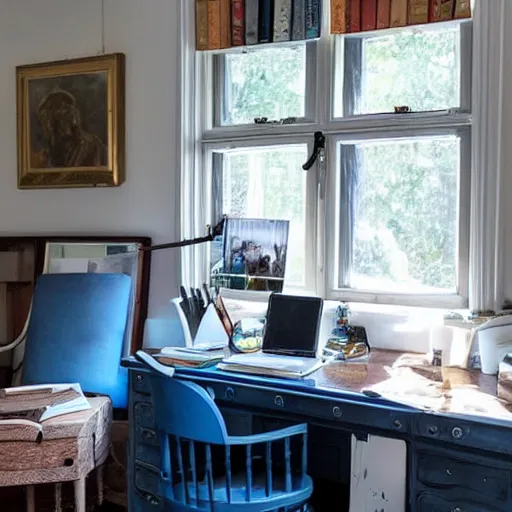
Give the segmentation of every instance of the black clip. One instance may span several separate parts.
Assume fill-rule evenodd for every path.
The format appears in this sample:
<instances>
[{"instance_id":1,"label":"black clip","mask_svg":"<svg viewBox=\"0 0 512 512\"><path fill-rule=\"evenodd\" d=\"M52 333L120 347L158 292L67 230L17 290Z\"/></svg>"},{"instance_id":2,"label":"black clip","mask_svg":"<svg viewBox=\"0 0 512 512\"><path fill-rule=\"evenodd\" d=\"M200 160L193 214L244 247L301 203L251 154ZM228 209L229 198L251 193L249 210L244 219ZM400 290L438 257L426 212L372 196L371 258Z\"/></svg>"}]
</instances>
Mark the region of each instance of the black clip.
<instances>
[{"instance_id":1,"label":"black clip","mask_svg":"<svg viewBox=\"0 0 512 512\"><path fill-rule=\"evenodd\" d=\"M321 151L325 150L326 139L323 132L315 132L314 137L314 145L313 152L311 156L308 160L302 167L304 171L309 171L316 161L320 155Z\"/></svg>"}]
</instances>

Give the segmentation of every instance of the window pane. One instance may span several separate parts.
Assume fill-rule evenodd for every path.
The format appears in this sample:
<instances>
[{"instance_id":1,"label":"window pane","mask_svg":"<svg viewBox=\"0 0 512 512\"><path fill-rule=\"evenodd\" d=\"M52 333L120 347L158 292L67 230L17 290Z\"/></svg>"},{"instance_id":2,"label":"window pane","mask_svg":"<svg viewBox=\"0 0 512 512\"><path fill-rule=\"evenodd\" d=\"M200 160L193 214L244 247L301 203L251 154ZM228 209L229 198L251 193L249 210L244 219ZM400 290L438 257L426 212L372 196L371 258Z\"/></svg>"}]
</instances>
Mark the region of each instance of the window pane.
<instances>
[{"instance_id":1,"label":"window pane","mask_svg":"<svg viewBox=\"0 0 512 512\"><path fill-rule=\"evenodd\" d=\"M349 186L353 187L353 233L352 266L350 285L354 288L414 293L431 293L456 290L458 214L459 140L455 137L425 138L403 141L369 142L346 147L347 151L355 150L356 170Z\"/></svg>"},{"instance_id":2,"label":"window pane","mask_svg":"<svg viewBox=\"0 0 512 512\"><path fill-rule=\"evenodd\" d=\"M270 120L278 120L291 117L301 118L305 116L306 66L306 48L303 44L296 47L289 47L266 49L237 54L229 54L225 56L224 94L221 119L223 125L252 124L257 117L266 117Z\"/></svg>"},{"instance_id":3,"label":"window pane","mask_svg":"<svg viewBox=\"0 0 512 512\"><path fill-rule=\"evenodd\" d=\"M395 106L409 106L413 112L441 110L460 107L460 26L420 30L416 29L405 29L395 33L363 38L348 38L345 42L345 114L351 115L393 112ZM339 98L336 115L343 115L343 99Z\"/></svg>"},{"instance_id":4,"label":"window pane","mask_svg":"<svg viewBox=\"0 0 512 512\"><path fill-rule=\"evenodd\" d=\"M305 240L306 224L305 220L306 188L306 173L300 168L307 159L307 145L295 145L228 152L224 154L222 193L223 214L233 217L260 218L290 221L287 261L285 285L303 285L305 281Z\"/></svg>"}]
</instances>

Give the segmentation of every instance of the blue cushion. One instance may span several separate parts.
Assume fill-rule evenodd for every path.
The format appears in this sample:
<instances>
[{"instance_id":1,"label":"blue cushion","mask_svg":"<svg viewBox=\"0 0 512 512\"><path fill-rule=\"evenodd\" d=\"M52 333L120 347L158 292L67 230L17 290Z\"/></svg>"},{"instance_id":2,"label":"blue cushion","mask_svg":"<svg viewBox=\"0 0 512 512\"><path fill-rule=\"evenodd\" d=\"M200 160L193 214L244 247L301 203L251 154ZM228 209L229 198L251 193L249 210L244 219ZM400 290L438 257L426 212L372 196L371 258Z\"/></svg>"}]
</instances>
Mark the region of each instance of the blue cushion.
<instances>
[{"instance_id":1,"label":"blue cushion","mask_svg":"<svg viewBox=\"0 0 512 512\"><path fill-rule=\"evenodd\" d=\"M23 384L66 383L79 382L85 392L105 394L110 396L114 407L126 407L128 390L127 379L127 370L120 366L125 331L128 315L131 287L131 278L123 274L88 274L47 274L40 277L36 285L24 359Z\"/></svg>"}]
</instances>

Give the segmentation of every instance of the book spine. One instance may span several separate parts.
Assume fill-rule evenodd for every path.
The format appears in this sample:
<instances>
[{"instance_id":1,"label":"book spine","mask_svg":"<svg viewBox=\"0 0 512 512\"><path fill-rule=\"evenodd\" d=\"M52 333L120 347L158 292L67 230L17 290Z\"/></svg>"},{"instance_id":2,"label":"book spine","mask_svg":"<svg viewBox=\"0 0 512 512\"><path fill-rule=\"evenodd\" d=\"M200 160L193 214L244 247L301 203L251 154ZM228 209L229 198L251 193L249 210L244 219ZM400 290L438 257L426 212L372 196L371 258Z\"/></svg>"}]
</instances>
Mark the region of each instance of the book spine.
<instances>
[{"instance_id":1,"label":"book spine","mask_svg":"<svg viewBox=\"0 0 512 512\"><path fill-rule=\"evenodd\" d=\"M454 5L454 0L441 0L441 14L440 21L444 21L451 20L453 19Z\"/></svg>"},{"instance_id":2,"label":"book spine","mask_svg":"<svg viewBox=\"0 0 512 512\"><path fill-rule=\"evenodd\" d=\"M232 0L232 38L231 42L233 46L242 46L244 43L244 35L245 30L244 23L244 5L243 0Z\"/></svg>"},{"instance_id":3,"label":"book spine","mask_svg":"<svg viewBox=\"0 0 512 512\"><path fill-rule=\"evenodd\" d=\"M454 18L458 19L471 18L471 0L455 0L455 5Z\"/></svg>"},{"instance_id":4,"label":"book spine","mask_svg":"<svg viewBox=\"0 0 512 512\"><path fill-rule=\"evenodd\" d=\"M196 9L196 50L201 51L208 50L208 0L197 0L195 5Z\"/></svg>"},{"instance_id":5,"label":"book spine","mask_svg":"<svg viewBox=\"0 0 512 512\"><path fill-rule=\"evenodd\" d=\"M292 0L275 0L274 13L274 28L273 41L278 42L289 41L291 38L292 10Z\"/></svg>"},{"instance_id":6,"label":"book spine","mask_svg":"<svg viewBox=\"0 0 512 512\"><path fill-rule=\"evenodd\" d=\"M213 50L221 48L221 13L220 0L208 0L208 49Z\"/></svg>"},{"instance_id":7,"label":"book spine","mask_svg":"<svg viewBox=\"0 0 512 512\"><path fill-rule=\"evenodd\" d=\"M312 39L320 37L320 31L321 21L320 16L321 4L321 0L306 0L306 11L305 15L306 21L306 39Z\"/></svg>"},{"instance_id":8,"label":"book spine","mask_svg":"<svg viewBox=\"0 0 512 512\"><path fill-rule=\"evenodd\" d=\"M272 0L260 0L259 5L259 15L258 38L258 43L266 43L271 42L272 29L273 25L272 21L273 15Z\"/></svg>"},{"instance_id":9,"label":"book spine","mask_svg":"<svg viewBox=\"0 0 512 512\"><path fill-rule=\"evenodd\" d=\"M259 0L245 0L245 39L247 45L258 44L258 22Z\"/></svg>"},{"instance_id":10,"label":"book spine","mask_svg":"<svg viewBox=\"0 0 512 512\"><path fill-rule=\"evenodd\" d=\"M377 29L382 29L390 27L390 16L391 0L378 0L377 7Z\"/></svg>"},{"instance_id":11,"label":"book spine","mask_svg":"<svg viewBox=\"0 0 512 512\"><path fill-rule=\"evenodd\" d=\"M231 47L231 0L220 0L220 30L221 48L225 49Z\"/></svg>"},{"instance_id":12,"label":"book spine","mask_svg":"<svg viewBox=\"0 0 512 512\"><path fill-rule=\"evenodd\" d=\"M390 27L398 27L407 25L407 18L408 4L407 0L391 0L390 23Z\"/></svg>"},{"instance_id":13,"label":"book spine","mask_svg":"<svg viewBox=\"0 0 512 512\"><path fill-rule=\"evenodd\" d=\"M409 9L408 24L411 25L423 24L428 23L429 0L410 0Z\"/></svg>"},{"instance_id":14,"label":"book spine","mask_svg":"<svg viewBox=\"0 0 512 512\"><path fill-rule=\"evenodd\" d=\"M348 12L347 11L347 0L331 0L331 34L341 34L346 33L348 28L347 19Z\"/></svg>"},{"instance_id":15,"label":"book spine","mask_svg":"<svg viewBox=\"0 0 512 512\"><path fill-rule=\"evenodd\" d=\"M293 8L292 31L292 40L305 40L305 0L293 0Z\"/></svg>"},{"instance_id":16,"label":"book spine","mask_svg":"<svg viewBox=\"0 0 512 512\"><path fill-rule=\"evenodd\" d=\"M361 23L362 31L370 31L375 30L376 26L377 18L377 0L362 0L361 5Z\"/></svg>"},{"instance_id":17,"label":"book spine","mask_svg":"<svg viewBox=\"0 0 512 512\"><path fill-rule=\"evenodd\" d=\"M350 33L356 33L361 31L361 0L351 0L350 3L349 17L350 19Z\"/></svg>"},{"instance_id":18,"label":"book spine","mask_svg":"<svg viewBox=\"0 0 512 512\"><path fill-rule=\"evenodd\" d=\"M437 22L441 20L441 0L430 0L429 5L429 22Z\"/></svg>"}]
</instances>

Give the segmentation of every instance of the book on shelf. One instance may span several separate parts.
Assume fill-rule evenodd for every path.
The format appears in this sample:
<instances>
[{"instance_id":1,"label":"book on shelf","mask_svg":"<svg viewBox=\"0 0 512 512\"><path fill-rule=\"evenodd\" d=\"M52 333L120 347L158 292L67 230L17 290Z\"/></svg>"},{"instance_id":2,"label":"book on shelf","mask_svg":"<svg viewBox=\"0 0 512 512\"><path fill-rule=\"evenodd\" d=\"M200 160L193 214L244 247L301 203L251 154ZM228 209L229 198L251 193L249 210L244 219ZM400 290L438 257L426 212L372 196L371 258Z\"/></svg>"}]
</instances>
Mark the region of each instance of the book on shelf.
<instances>
[{"instance_id":1,"label":"book on shelf","mask_svg":"<svg viewBox=\"0 0 512 512\"><path fill-rule=\"evenodd\" d=\"M272 41L273 27L273 4L272 0L260 0L259 4L258 27L258 43L267 43Z\"/></svg>"},{"instance_id":2,"label":"book on shelf","mask_svg":"<svg viewBox=\"0 0 512 512\"><path fill-rule=\"evenodd\" d=\"M258 22L259 4L259 0L245 0L244 6L245 10L245 40L247 45L252 45L258 43Z\"/></svg>"},{"instance_id":3,"label":"book on shelf","mask_svg":"<svg viewBox=\"0 0 512 512\"><path fill-rule=\"evenodd\" d=\"M22 419L37 422L41 422L54 417L90 409L89 402L83 393L79 383L70 384L52 384L29 386L24 386L0 389L0 420Z\"/></svg>"},{"instance_id":4,"label":"book on shelf","mask_svg":"<svg viewBox=\"0 0 512 512\"><path fill-rule=\"evenodd\" d=\"M451 20L453 19L454 7L454 0L441 0L440 11L440 20L438 21L446 21Z\"/></svg>"},{"instance_id":5,"label":"book on shelf","mask_svg":"<svg viewBox=\"0 0 512 512\"><path fill-rule=\"evenodd\" d=\"M390 27L390 16L391 0L377 0L377 29L384 29Z\"/></svg>"},{"instance_id":6,"label":"book on shelf","mask_svg":"<svg viewBox=\"0 0 512 512\"><path fill-rule=\"evenodd\" d=\"M292 28L292 40L305 40L305 0L294 0L293 3Z\"/></svg>"},{"instance_id":7,"label":"book on shelf","mask_svg":"<svg viewBox=\"0 0 512 512\"><path fill-rule=\"evenodd\" d=\"M390 23L390 27L399 27L407 25L408 13L408 0L391 0Z\"/></svg>"},{"instance_id":8,"label":"book on shelf","mask_svg":"<svg viewBox=\"0 0 512 512\"><path fill-rule=\"evenodd\" d=\"M350 33L356 33L361 31L361 0L350 0L349 19Z\"/></svg>"},{"instance_id":9,"label":"book on shelf","mask_svg":"<svg viewBox=\"0 0 512 512\"><path fill-rule=\"evenodd\" d=\"M471 0L455 0L454 15L454 19L462 19L471 17Z\"/></svg>"},{"instance_id":10,"label":"book on shelf","mask_svg":"<svg viewBox=\"0 0 512 512\"><path fill-rule=\"evenodd\" d=\"M376 29L377 17L377 0L361 0L361 25L362 31L371 31Z\"/></svg>"},{"instance_id":11,"label":"book on shelf","mask_svg":"<svg viewBox=\"0 0 512 512\"><path fill-rule=\"evenodd\" d=\"M200 51L208 50L208 0L196 0L195 9L196 13L196 49Z\"/></svg>"},{"instance_id":12,"label":"book on shelf","mask_svg":"<svg viewBox=\"0 0 512 512\"><path fill-rule=\"evenodd\" d=\"M314 39L320 37L321 29L321 0L306 0L305 10L306 32L306 39Z\"/></svg>"},{"instance_id":13,"label":"book on shelf","mask_svg":"<svg viewBox=\"0 0 512 512\"><path fill-rule=\"evenodd\" d=\"M429 17L429 0L409 0L409 7L408 24L410 25L423 24L428 23Z\"/></svg>"},{"instance_id":14,"label":"book on shelf","mask_svg":"<svg viewBox=\"0 0 512 512\"><path fill-rule=\"evenodd\" d=\"M227 371L292 379L301 379L310 375L322 367L323 363L319 359L307 357L284 356L258 352L259 353L239 354L233 355L224 360L218 365L218 369Z\"/></svg>"},{"instance_id":15,"label":"book on shelf","mask_svg":"<svg viewBox=\"0 0 512 512\"><path fill-rule=\"evenodd\" d=\"M231 8L231 0L220 0L220 45L221 49L226 49L232 47L231 21L232 23Z\"/></svg>"},{"instance_id":16,"label":"book on shelf","mask_svg":"<svg viewBox=\"0 0 512 512\"><path fill-rule=\"evenodd\" d=\"M331 34L342 34L347 32L348 26L348 4L349 0L331 0Z\"/></svg>"},{"instance_id":17,"label":"book on shelf","mask_svg":"<svg viewBox=\"0 0 512 512\"><path fill-rule=\"evenodd\" d=\"M232 30L232 42L231 40L233 46L242 46L245 40L244 5L244 0L232 0L232 22L231 26Z\"/></svg>"},{"instance_id":18,"label":"book on shelf","mask_svg":"<svg viewBox=\"0 0 512 512\"><path fill-rule=\"evenodd\" d=\"M283 42L291 40L292 15L292 0L274 0L274 16L273 39L274 42Z\"/></svg>"},{"instance_id":19,"label":"book on shelf","mask_svg":"<svg viewBox=\"0 0 512 512\"><path fill-rule=\"evenodd\" d=\"M208 0L208 18L207 22L208 30L208 49L211 50L221 49L221 0Z\"/></svg>"}]
</instances>

